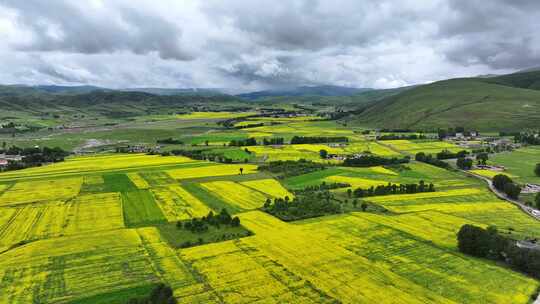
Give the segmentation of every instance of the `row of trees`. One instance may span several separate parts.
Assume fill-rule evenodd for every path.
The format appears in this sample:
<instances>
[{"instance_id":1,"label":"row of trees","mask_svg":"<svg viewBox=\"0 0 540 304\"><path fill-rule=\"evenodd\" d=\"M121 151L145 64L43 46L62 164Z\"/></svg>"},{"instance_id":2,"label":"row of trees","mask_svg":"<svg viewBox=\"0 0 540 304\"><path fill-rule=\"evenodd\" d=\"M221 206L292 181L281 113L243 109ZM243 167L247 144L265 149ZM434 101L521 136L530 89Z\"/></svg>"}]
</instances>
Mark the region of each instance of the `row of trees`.
<instances>
[{"instance_id":1,"label":"row of trees","mask_svg":"<svg viewBox=\"0 0 540 304\"><path fill-rule=\"evenodd\" d=\"M259 166L258 169L262 171L267 171L272 173L279 174L279 177L282 178L300 175L316 171L326 169L325 165L303 159L296 161L290 160L282 161L284 160L273 161Z\"/></svg>"},{"instance_id":2,"label":"row of trees","mask_svg":"<svg viewBox=\"0 0 540 304\"><path fill-rule=\"evenodd\" d=\"M177 155L188 157L197 160L206 160L213 161L221 163L233 163L233 159L225 157L223 153L213 153L208 150L202 149L192 150L176 149L169 152L165 152L161 153L162 156Z\"/></svg>"},{"instance_id":3,"label":"row of trees","mask_svg":"<svg viewBox=\"0 0 540 304\"><path fill-rule=\"evenodd\" d=\"M319 137L297 136L293 136L291 140L291 144L307 144L322 143L343 142L348 142L348 138L344 136L336 137Z\"/></svg>"},{"instance_id":4,"label":"row of trees","mask_svg":"<svg viewBox=\"0 0 540 304\"><path fill-rule=\"evenodd\" d=\"M246 138L248 139L232 140L230 141L229 146L256 146L257 144L257 142L255 138Z\"/></svg>"},{"instance_id":5,"label":"row of trees","mask_svg":"<svg viewBox=\"0 0 540 304\"><path fill-rule=\"evenodd\" d=\"M242 129L258 127L264 126L264 123L253 123L251 124L246 124L242 125L234 126L235 129Z\"/></svg>"},{"instance_id":6,"label":"row of trees","mask_svg":"<svg viewBox=\"0 0 540 304\"><path fill-rule=\"evenodd\" d=\"M183 144L184 142L180 140L176 139L174 139L171 137L163 139L158 139L156 142L159 144Z\"/></svg>"},{"instance_id":7,"label":"row of trees","mask_svg":"<svg viewBox=\"0 0 540 304\"><path fill-rule=\"evenodd\" d=\"M4 153L10 155L21 156L21 160L9 160L7 166L0 168L1 171L6 171L23 169L31 167L35 167L40 166L49 163L62 162L70 153L58 147L52 148L45 147L43 148L21 148L14 146L4 150L0 150L0 153Z\"/></svg>"},{"instance_id":8,"label":"row of trees","mask_svg":"<svg viewBox=\"0 0 540 304\"><path fill-rule=\"evenodd\" d=\"M385 135L381 135L376 137L377 140L409 140L426 139L427 137L423 134L387 134Z\"/></svg>"},{"instance_id":9,"label":"row of trees","mask_svg":"<svg viewBox=\"0 0 540 304\"><path fill-rule=\"evenodd\" d=\"M433 157L431 154L426 154L423 152L418 152L415 156L415 160L418 161L433 165L441 168L448 169L451 167L448 163Z\"/></svg>"},{"instance_id":10,"label":"row of trees","mask_svg":"<svg viewBox=\"0 0 540 304\"><path fill-rule=\"evenodd\" d=\"M462 158L466 157L469 153L468 151L464 150L460 151L456 153L452 152L449 150L446 149L436 154L436 158L440 160Z\"/></svg>"},{"instance_id":11,"label":"row of trees","mask_svg":"<svg viewBox=\"0 0 540 304\"><path fill-rule=\"evenodd\" d=\"M518 134L514 134L514 140L515 142L527 144L532 145L540 145L540 134L536 131L528 131L526 132L522 132Z\"/></svg>"},{"instance_id":12,"label":"row of trees","mask_svg":"<svg viewBox=\"0 0 540 304\"><path fill-rule=\"evenodd\" d=\"M515 269L526 273L536 278L540 278L540 251L528 248L521 248L517 246L515 241L499 234L496 228L491 226L486 229L472 225L467 224L462 226L457 235L458 241L458 248L463 253L479 257L503 262Z\"/></svg>"},{"instance_id":13,"label":"row of trees","mask_svg":"<svg viewBox=\"0 0 540 304\"><path fill-rule=\"evenodd\" d=\"M278 138L272 138L266 139L268 138L263 138L263 140L262 144L265 145L283 145L284 143L284 138L280 137L276 137Z\"/></svg>"},{"instance_id":14,"label":"row of trees","mask_svg":"<svg viewBox=\"0 0 540 304\"><path fill-rule=\"evenodd\" d=\"M301 195L297 195L291 202L288 197L283 198L276 198L273 202L269 199L264 203L263 210L285 221L290 221L321 216L331 214L336 214L342 212L340 201L336 200L333 194L327 190L322 191L313 191L305 192Z\"/></svg>"},{"instance_id":15,"label":"row of trees","mask_svg":"<svg viewBox=\"0 0 540 304\"><path fill-rule=\"evenodd\" d=\"M434 192L435 190L434 183L427 184L422 180L417 184L397 184L389 183L386 185L379 185L375 187L373 186L364 189L360 187L355 189L353 192L354 196L359 198L364 197L400 194L410 194L426 192Z\"/></svg>"},{"instance_id":16,"label":"row of trees","mask_svg":"<svg viewBox=\"0 0 540 304\"><path fill-rule=\"evenodd\" d=\"M362 155L358 157L349 157L344 160L343 166L358 167L369 167L374 166L391 165L395 165L407 163L410 161L410 158L407 156L403 158L387 158L374 155L369 155L365 154L367 155Z\"/></svg>"},{"instance_id":17,"label":"row of trees","mask_svg":"<svg viewBox=\"0 0 540 304\"><path fill-rule=\"evenodd\" d=\"M506 175L502 174L499 174L494 176L492 182L494 187L498 190L503 192L510 198L514 199L518 199L521 192L521 187L512 181L512 179Z\"/></svg>"},{"instance_id":18,"label":"row of trees","mask_svg":"<svg viewBox=\"0 0 540 304\"><path fill-rule=\"evenodd\" d=\"M207 231L209 226L213 226L217 228L221 228L221 225L227 226L236 227L240 226L240 219L237 217L232 217L224 207L216 216L211 210L206 217L205 216L199 219L193 218L189 221L184 222L180 221L177 222L177 228L182 229L182 228L190 231L194 233L202 233Z\"/></svg>"}]
</instances>

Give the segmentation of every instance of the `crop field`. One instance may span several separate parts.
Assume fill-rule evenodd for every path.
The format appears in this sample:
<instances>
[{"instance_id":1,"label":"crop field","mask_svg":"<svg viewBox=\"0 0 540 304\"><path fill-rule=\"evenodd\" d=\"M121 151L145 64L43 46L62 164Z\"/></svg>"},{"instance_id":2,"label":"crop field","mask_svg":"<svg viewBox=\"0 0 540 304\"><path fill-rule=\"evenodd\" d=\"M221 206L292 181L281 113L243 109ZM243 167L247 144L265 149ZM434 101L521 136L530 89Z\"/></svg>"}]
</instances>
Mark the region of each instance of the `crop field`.
<instances>
[{"instance_id":1,"label":"crop field","mask_svg":"<svg viewBox=\"0 0 540 304\"><path fill-rule=\"evenodd\" d=\"M210 182L201 184L205 189L229 204L238 208L245 210L255 209L261 207L264 203L267 197L260 192L231 181L217 181L215 182Z\"/></svg>"},{"instance_id":2,"label":"crop field","mask_svg":"<svg viewBox=\"0 0 540 304\"><path fill-rule=\"evenodd\" d=\"M275 198L283 198L287 196L291 199L295 196L282 186L277 180L273 179L263 179L261 180L254 180L250 181L242 182L240 184L269 195Z\"/></svg>"},{"instance_id":3,"label":"crop field","mask_svg":"<svg viewBox=\"0 0 540 304\"><path fill-rule=\"evenodd\" d=\"M434 154L442 151L443 150L448 150L452 152L457 152L465 149L458 146L448 142L434 141L421 141L399 140L386 140L381 142L382 144L387 145L397 150L411 154L415 154L419 152L423 152L427 154Z\"/></svg>"},{"instance_id":4,"label":"crop field","mask_svg":"<svg viewBox=\"0 0 540 304\"><path fill-rule=\"evenodd\" d=\"M46 200L63 200L71 198L75 196L79 193L82 183L82 178L70 178L66 179L61 179L30 182L18 182L7 191L0 196L0 205L19 204L43 201Z\"/></svg>"},{"instance_id":5,"label":"crop field","mask_svg":"<svg viewBox=\"0 0 540 304\"><path fill-rule=\"evenodd\" d=\"M199 218L207 215L210 210L207 206L191 194L178 185L171 185L167 187L158 187L151 190L153 194L156 202L169 222L190 219L195 217Z\"/></svg>"},{"instance_id":6,"label":"crop field","mask_svg":"<svg viewBox=\"0 0 540 304\"><path fill-rule=\"evenodd\" d=\"M473 170L469 170L469 172L482 176L489 178L493 178L495 176L499 174L503 174L508 176L512 178L517 177L513 175L508 173L505 171L497 171L485 169L475 169Z\"/></svg>"},{"instance_id":7,"label":"crop field","mask_svg":"<svg viewBox=\"0 0 540 304\"><path fill-rule=\"evenodd\" d=\"M175 118L184 120L205 119L227 119L234 118L243 117L255 114L258 114L255 112L229 112L225 111L223 112L193 112L188 114L184 114L176 115Z\"/></svg>"},{"instance_id":8,"label":"crop field","mask_svg":"<svg viewBox=\"0 0 540 304\"><path fill-rule=\"evenodd\" d=\"M197 178L215 176L238 175L240 174L240 168L244 169L243 170L243 174L255 173L257 169L257 165L247 164L235 165L214 165L202 167L176 169L168 171L167 172L170 176L174 178L179 180Z\"/></svg>"},{"instance_id":9,"label":"crop field","mask_svg":"<svg viewBox=\"0 0 540 304\"><path fill-rule=\"evenodd\" d=\"M540 163L540 148L534 147L527 147L515 150L511 152L505 152L496 154L490 157L490 162L499 165L503 165L506 169L505 174L511 175L515 177L514 179L522 183L533 183L540 184L540 178L534 174L534 166L538 163Z\"/></svg>"}]
</instances>

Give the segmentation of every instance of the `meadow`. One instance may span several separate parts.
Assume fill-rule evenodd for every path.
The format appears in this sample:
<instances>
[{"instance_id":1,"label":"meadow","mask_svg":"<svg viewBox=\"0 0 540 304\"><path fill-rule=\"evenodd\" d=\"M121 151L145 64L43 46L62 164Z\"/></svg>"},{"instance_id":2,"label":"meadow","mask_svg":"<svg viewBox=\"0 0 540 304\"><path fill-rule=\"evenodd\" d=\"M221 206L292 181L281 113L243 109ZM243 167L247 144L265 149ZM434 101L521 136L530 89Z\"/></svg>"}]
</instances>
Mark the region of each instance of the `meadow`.
<instances>
[{"instance_id":1,"label":"meadow","mask_svg":"<svg viewBox=\"0 0 540 304\"><path fill-rule=\"evenodd\" d=\"M540 163L540 149L536 147L526 147L510 152L505 152L496 154L489 160L492 163L505 166L507 173L513 176L516 181L523 183L533 183L540 184L540 178L534 174L534 168L537 163Z\"/></svg>"},{"instance_id":2,"label":"meadow","mask_svg":"<svg viewBox=\"0 0 540 304\"><path fill-rule=\"evenodd\" d=\"M361 168L344 167L337 161L322 160L319 155L320 148L339 155L369 152L382 156L403 156L422 151L432 153L456 146L438 141L373 141L335 122L305 119L282 119L279 124L241 130L242 136L261 135L278 136L309 135L348 136L349 142L344 145L313 144L246 147L254 155L246 162L227 164L176 156L113 153L71 157L60 163L0 174L0 303L125 303L129 297L146 295L159 281L168 284L181 303L527 303L540 286L539 281L493 262L464 255L457 249L456 233L464 223L485 227L495 224L500 232L516 239L540 238L540 223L513 205L494 196L482 181L464 174L413 161L407 164ZM349 183L351 187L330 190L345 212L300 221L284 222L260 209L267 199L298 197L297 189L336 182ZM354 207L348 189L381 185L417 183L421 180L435 185L436 192L365 197L356 199L377 207L361 213ZM258 171L258 165L268 161L301 158L328 163L325 169L305 174L279 179L267 172ZM204 235L178 229L176 224L205 216L210 212L219 213L223 208L241 220L241 227L211 228ZM187 121L239 117L236 113L196 112L175 118ZM517 177L523 177L516 160L514 166L508 162L508 171ZM238 148L215 145L212 149L243 151Z\"/></svg>"}]
</instances>

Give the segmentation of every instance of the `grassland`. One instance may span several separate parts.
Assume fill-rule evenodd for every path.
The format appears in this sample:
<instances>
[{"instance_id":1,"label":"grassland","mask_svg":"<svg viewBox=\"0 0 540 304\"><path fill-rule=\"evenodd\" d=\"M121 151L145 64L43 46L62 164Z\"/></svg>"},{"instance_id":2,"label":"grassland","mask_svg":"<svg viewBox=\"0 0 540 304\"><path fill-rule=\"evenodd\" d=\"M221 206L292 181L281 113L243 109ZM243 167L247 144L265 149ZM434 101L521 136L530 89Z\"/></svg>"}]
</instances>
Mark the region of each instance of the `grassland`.
<instances>
[{"instance_id":1,"label":"grassland","mask_svg":"<svg viewBox=\"0 0 540 304\"><path fill-rule=\"evenodd\" d=\"M534 168L537 163L540 163L540 148L536 147L526 147L510 152L499 153L492 156L490 160L492 163L505 166L507 173L513 176L516 181L523 183L535 183L540 184L540 178L534 174Z\"/></svg>"}]
</instances>

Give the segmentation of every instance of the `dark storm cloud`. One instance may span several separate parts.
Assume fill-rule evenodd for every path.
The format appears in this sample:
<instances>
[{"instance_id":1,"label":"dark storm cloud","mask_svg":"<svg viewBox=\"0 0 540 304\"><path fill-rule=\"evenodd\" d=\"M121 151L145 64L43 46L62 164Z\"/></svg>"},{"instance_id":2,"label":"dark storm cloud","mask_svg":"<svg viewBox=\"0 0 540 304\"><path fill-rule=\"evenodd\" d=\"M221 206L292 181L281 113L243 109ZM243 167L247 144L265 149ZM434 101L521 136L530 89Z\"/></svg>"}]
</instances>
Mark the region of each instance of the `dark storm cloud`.
<instances>
[{"instance_id":1,"label":"dark storm cloud","mask_svg":"<svg viewBox=\"0 0 540 304\"><path fill-rule=\"evenodd\" d=\"M112 87L138 86L199 87L222 87L243 91L289 86L324 84L383 88L422 83L448 78L510 72L527 67L540 66L540 34L538 30L540 17L540 0L404 0L400 1L386 0L369 1L351 0L291 0L285 1L263 0L183 0L92 0L78 1L0 0L0 66L0 83L88 83Z\"/></svg>"},{"instance_id":2,"label":"dark storm cloud","mask_svg":"<svg viewBox=\"0 0 540 304\"><path fill-rule=\"evenodd\" d=\"M96 10L75 6L75 2L54 0L43 1L37 0L6 0L0 2L4 6L14 9L17 13L17 22L23 28L29 30L32 34L33 39L17 46L18 50L29 51L53 51L74 52L87 54L106 53L122 50L128 50L138 54L146 54L150 52L157 52L162 59L191 60L193 56L182 49L177 39L181 34L180 28L167 21L152 15L145 15L138 11L130 8L115 9L110 11Z\"/></svg>"},{"instance_id":3,"label":"dark storm cloud","mask_svg":"<svg viewBox=\"0 0 540 304\"><path fill-rule=\"evenodd\" d=\"M454 39L455 43L447 51L448 58L457 63L466 64L482 63L496 69L507 68L517 69L540 65L540 35L538 30L540 26L540 1L532 0L515 1L507 0L475 1L466 1L450 0L449 4L452 14L441 22L439 36L444 39Z\"/></svg>"}]
</instances>

